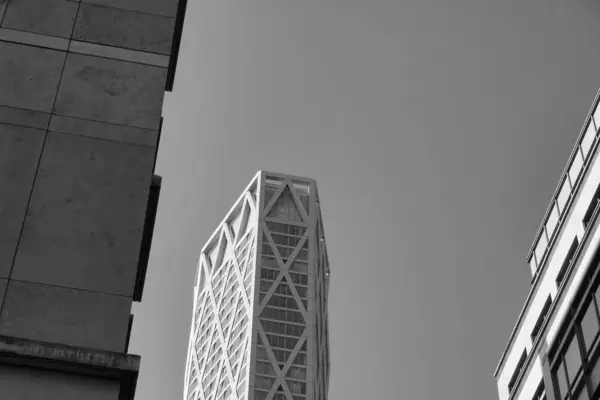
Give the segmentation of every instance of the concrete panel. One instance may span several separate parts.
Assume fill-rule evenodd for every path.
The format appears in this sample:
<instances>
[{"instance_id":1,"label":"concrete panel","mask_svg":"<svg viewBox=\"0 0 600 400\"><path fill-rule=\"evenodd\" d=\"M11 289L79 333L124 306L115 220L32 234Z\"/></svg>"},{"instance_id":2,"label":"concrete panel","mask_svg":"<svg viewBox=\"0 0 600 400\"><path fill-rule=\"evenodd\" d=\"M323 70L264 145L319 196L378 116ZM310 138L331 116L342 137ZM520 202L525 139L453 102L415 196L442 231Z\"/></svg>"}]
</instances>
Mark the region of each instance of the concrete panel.
<instances>
[{"instance_id":1,"label":"concrete panel","mask_svg":"<svg viewBox=\"0 0 600 400\"><path fill-rule=\"evenodd\" d=\"M169 65L169 56L154 53L144 52L134 50L91 43L72 40L69 45L69 52L89 55L143 64L167 68Z\"/></svg>"},{"instance_id":2,"label":"concrete panel","mask_svg":"<svg viewBox=\"0 0 600 400\"><path fill-rule=\"evenodd\" d=\"M111 351L123 352L125 345L131 306L130 298L39 284L9 280L5 301L0 318L0 334L22 338Z\"/></svg>"},{"instance_id":3,"label":"concrete panel","mask_svg":"<svg viewBox=\"0 0 600 400\"><path fill-rule=\"evenodd\" d=\"M2 398L7 400L11 399L17 400L119 400L119 381L75 375L61 372L9 365L0 365L0 387L2 387Z\"/></svg>"},{"instance_id":4,"label":"concrete panel","mask_svg":"<svg viewBox=\"0 0 600 400\"><path fill-rule=\"evenodd\" d=\"M89 42L136 50L169 55L170 51L175 18L171 18L124 10L87 4L81 4L73 33L72 39Z\"/></svg>"},{"instance_id":5,"label":"concrete panel","mask_svg":"<svg viewBox=\"0 0 600 400\"><path fill-rule=\"evenodd\" d=\"M0 104L15 107L47 112L51 111L64 62L66 56L65 52L5 42L0 42L0 84Z\"/></svg>"},{"instance_id":6,"label":"concrete panel","mask_svg":"<svg viewBox=\"0 0 600 400\"><path fill-rule=\"evenodd\" d=\"M135 11L156 15L160 15L170 17L176 17L178 0L81 0L82 3L94 4L126 10Z\"/></svg>"},{"instance_id":7,"label":"concrete panel","mask_svg":"<svg viewBox=\"0 0 600 400\"><path fill-rule=\"evenodd\" d=\"M38 162L41 152L45 131L12 125L0 124L0 277L8 277L19 238Z\"/></svg>"},{"instance_id":8,"label":"concrete panel","mask_svg":"<svg viewBox=\"0 0 600 400\"><path fill-rule=\"evenodd\" d=\"M15 279L117 294L132 296L136 272L155 149L145 146L138 146L72 135L49 132L44 149L12 275Z\"/></svg>"},{"instance_id":9,"label":"concrete panel","mask_svg":"<svg viewBox=\"0 0 600 400\"><path fill-rule=\"evenodd\" d=\"M70 38L77 11L77 3L64 0L10 0L2 23L2 27L12 29L66 38Z\"/></svg>"},{"instance_id":10,"label":"concrete panel","mask_svg":"<svg viewBox=\"0 0 600 400\"><path fill-rule=\"evenodd\" d=\"M56 105L54 110L56 114L124 125L157 130L160 122L166 77L166 69L144 65L77 54L69 54L66 63L57 97Z\"/></svg>"},{"instance_id":11,"label":"concrete panel","mask_svg":"<svg viewBox=\"0 0 600 400\"><path fill-rule=\"evenodd\" d=\"M4 123L35 128L42 129L47 129L50 118L50 114L28 110L2 106L0 106L0 123Z\"/></svg>"},{"instance_id":12,"label":"concrete panel","mask_svg":"<svg viewBox=\"0 0 600 400\"><path fill-rule=\"evenodd\" d=\"M61 38L23 31L1 28L0 29L0 40L10 42L47 48L66 51L68 49L69 43L68 39Z\"/></svg>"},{"instance_id":13,"label":"concrete panel","mask_svg":"<svg viewBox=\"0 0 600 400\"><path fill-rule=\"evenodd\" d=\"M151 130L111 124L93 121L53 115L49 129L53 131L103 139L133 144L155 147L157 144L158 132Z\"/></svg>"}]
</instances>

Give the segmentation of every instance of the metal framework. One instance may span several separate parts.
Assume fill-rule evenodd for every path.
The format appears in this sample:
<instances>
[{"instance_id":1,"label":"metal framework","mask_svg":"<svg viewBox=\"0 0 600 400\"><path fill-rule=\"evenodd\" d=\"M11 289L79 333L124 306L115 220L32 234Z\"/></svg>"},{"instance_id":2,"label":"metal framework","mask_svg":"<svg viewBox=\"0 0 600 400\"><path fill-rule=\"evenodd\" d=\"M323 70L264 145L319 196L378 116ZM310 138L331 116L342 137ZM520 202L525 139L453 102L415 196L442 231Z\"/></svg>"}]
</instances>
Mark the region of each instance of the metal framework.
<instances>
[{"instance_id":1,"label":"metal framework","mask_svg":"<svg viewBox=\"0 0 600 400\"><path fill-rule=\"evenodd\" d=\"M329 347L327 317L327 298L329 283L329 266L316 182L310 179L259 171L247 187L201 251L194 291L194 307L185 378L184 400L326 400L329 380Z\"/></svg>"}]
</instances>

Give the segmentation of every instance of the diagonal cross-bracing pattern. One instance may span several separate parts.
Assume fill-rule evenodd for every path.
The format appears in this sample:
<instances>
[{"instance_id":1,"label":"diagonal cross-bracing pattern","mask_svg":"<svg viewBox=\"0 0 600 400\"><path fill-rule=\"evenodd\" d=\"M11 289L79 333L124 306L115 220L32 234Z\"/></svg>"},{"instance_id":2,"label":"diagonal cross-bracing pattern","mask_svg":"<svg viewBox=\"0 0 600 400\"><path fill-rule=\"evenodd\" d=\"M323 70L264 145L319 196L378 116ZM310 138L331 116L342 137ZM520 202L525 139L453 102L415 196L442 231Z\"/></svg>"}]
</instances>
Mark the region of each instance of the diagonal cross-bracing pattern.
<instances>
[{"instance_id":1,"label":"diagonal cross-bracing pattern","mask_svg":"<svg viewBox=\"0 0 600 400\"><path fill-rule=\"evenodd\" d=\"M194 311L185 379L184 400L326 400L329 374L329 358L327 328L327 300L329 269L316 184L313 180L260 171L252 180L202 250L194 290Z\"/></svg>"}]
</instances>

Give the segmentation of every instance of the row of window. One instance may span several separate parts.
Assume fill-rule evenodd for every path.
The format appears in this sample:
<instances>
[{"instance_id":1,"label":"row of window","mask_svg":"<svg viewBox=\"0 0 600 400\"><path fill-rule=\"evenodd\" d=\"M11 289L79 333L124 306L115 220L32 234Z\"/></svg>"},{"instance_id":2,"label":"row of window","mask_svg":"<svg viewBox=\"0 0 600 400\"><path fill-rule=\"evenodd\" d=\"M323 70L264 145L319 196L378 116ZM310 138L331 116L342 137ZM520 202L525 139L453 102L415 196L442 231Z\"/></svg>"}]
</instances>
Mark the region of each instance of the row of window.
<instances>
[{"instance_id":1,"label":"row of window","mask_svg":"<svg viewBox=\"0 0 600 400\"><path fill-rule=\"evenodd\" d=\"M203 362L205 358L207 363L206 369L208 370L218 362L219 356L221 352L219 339L214 338L210 351L206 351L206 347L211 343L207 340L205 340L202 346L198 349L197 353ZM230 354L233 353L236 357L243 353L242 348L244 347L242 342L246 332L245 331L246 325L245 321L238 324L231 334L235 336L229 345L228 350Z\"/></svg>"},{"instance_id":2,"label":"row of window","mask_svg":"<svg viewBox=\"0 0 600 400\"><path fill-rule=\"evenodd\" d=\"M256 389L264 389L268 390L276 383L276 378L269 377L255 376L255 385ZM286 381L288 387L290 391L294 394L299 394L306 395L306 383L302 382Z\"/></svg>"},{"instance_id":3,"label":"row of window","mask_svg":"<svg viewBox=\"0 0 600 400\"><path fill-rule=\"evenodd\" d=\"M308 286L308 275L295 273L293 272L288 272L292 281L295 285L299 285Z\"/></svg>"},{"instance_id":4,"label":"row of window","mask_svg":"<svg viewBox=\"0 0 600 400\"><path fill-rule=\"evenodd\" d=\"M256 364L256 373L262 374L265 375L277 375L277 374L274 367L273 366L270 362L265 362L257 361Z\"/></svg>"},{"instance_id":5,"label":"row of window","mask_svg":"<svg viewBox=\"0 0 600 400\"><path fill-rule=\"evenodd\" d=\"M275 369L271 363L257 361L256 366L256 374L275 376L277 375ZM290 366L286 374L286 378L296 379L297 380L306 380L306 368L294 366Z\"/></svg>"},{"instance_id":6,"label":"row of window","mask_svg":"<svg viewBox=\"0 0 600 400\"><path fill-rule=\"evenodd\" d=\"M288 271L291 271L308 274L308 265L306 260L301 260L295 259L291 264ZM265 255L263 253L261 266L274 269L281 269L277 261L273 256ZM285 264L288 260L283 260Z\"/></svg>"},{"instance_id":7,"label":"row of window","mask_svg":"<svg viewBox=\"0 0 600 400\"><path fill-rule=\"evenodd\" d=\"M238 383L237 392L238 398L242 399L242 398L246 397L244 395L246 383L246 379L245 376L239 384Z\"/></svg>"},{"instance_id":8,"label":"row of window","mask_svg":"<svg viewBox=\"0 0 600 400\"><path fill-rule=\"evenodd\" d=\"M231 311L240 310L244 308L242 299L235 294L234 289L223 295L223 297L220 301L219 308L219 314L224 321L226 315L228 315Z\"/></svg>"},{"instance_id":9,"label":"row of window","mask_svg":"<svg viewBox=\"0 0 600 400\"><path fill-rule=\"evenodd\" d=\"M293 249L295 249L301 240L301 237L272 233L271 236L273 240L277 247L282 246L290 247ZM303 248L308 249L308 240L304 242L302 249Z\"/></svg>"},{"instance_id":10,"label":"row of window","mask_svg":"<svg viewBox=\"0 0 600 400\"><path fill-rule=\"evenodd\" d=\"M217 266L213 269L212 276L213 288L216 288L221 280L222 279L230 275L232 271L233 265L231 260L224 262Z\"/></svg>"},{"instance_id":11,"label":"row of window","mask_svg":"<svg viewBox=\"0 0 600 400\"><path fill-rule=\"evenodd\" d=\"M291 288L288 284L285 276L275 289L274 293L287 296L292 297L294 296ZM308 288L303 286L295 286L296 291L301 298L307 298L308 293ZM260 287L260 291L265 293L269 291L272 285L272 281L261 281Z\"/></svg>"},{"instance_id":12,"label":"row of window","mask_svg":"<svg viewBox=\"0 0 600 400\"><path fill-rule=\"evenodd\" d=\"M543 226L541 234L537 240L531 262L534 266L534 270L540 268L543 259L547 251L548 245L555 233L556 228L561 217L565 213L567 204L585 163L591 151L592 146L595 141L598 130L596 125L598 124L600 115L600 107L595 110L594 115L588 122L584 135L580 143L577 144L574 156L570 163L568 171L561 184L562 185L556 197L552 200L551 209Z\"/></svg>"},{"instance_id":13,"label":"row of window","mask_svg":"<svg viewBox=\"0 0 600 400\"><path fill-rule=\"evenodd\" d=\"M275 281L281 272L281 269L273 269L267 268L263 266L261 269L261 279ZM297 285L301 285L308 286L308 275L304 274L300 274L293 272L288 272L293 283Z\"/></svg>"},{"instance_id":14,"label":"row of window","mask_svg":"<svg viewBox=\"0 0 600 400\"><path fill-rule=\"evenodd\" d=\"M600 287L588 298L582 315L577 321L572 332L570 332L563 351L554 358L553 375L560 399L586 399L593 393L600 383L600 363L598 363L597 340L600 329L600 320L599 305Z\"/></svg>"},{"instance_id":15,"label":"row of window","mask_svg":"<svg viewBox=\"0 0 600 400\"><path fill-rule=\"evenodd\" d=\"M278 251L281 258L286 260L283 262L287 262L287 258L291 256L295 249L291 247L277 246ZM302 248L298 253L295 258L295 260L306 261L308 260L308 251L306 248ZM262 243L262 254L267 255L274 256L275 254L270 244L266 243Z\"/></svg>"},{"instance_id":16,"label":"row of window","mask_svg":"<svg viewBox=\"0 0 600 400\"><path fill-rule=\"evenodd\" d=\"M285 364L288 360L291 355L291 351L282 350L276 349L272 349L274 355L277 362L281 364ZM304 348L306 345L306 341L303 346L303 351L299 352L296 356L297 357L293 360L293 364L299 366L306 366L306 349ZM257 348L257 359L259 360L270 361L265 347L259 345Z\"/></svg>"},{"instance_id":17,"label":"row of window","mask_svg":"<svg viewBox=\"0 0 600 400\"><path fill-rule=\"evenodd\" d=\"M223 365L221 365L221 368L211 370L209 374L205 374L203 381L204 394L210 394L216 386L218 373L219 371L221 372L219 385L217 386L216 391L218 393L217 398L220 399L226 398L231 392L230 390L227 396L223 395L229 387L227 381L228 377ZM244 377L238 385L238 396L244 388L245 383L245 379ZM232 371L236 376L236 365L232 365Z\"/></svg>"},{"instance_id":18,"label":"row of window","mask_svg":"<svg viewBox=\"0 0 600 400\"><path fill-rule=\"evenodd\" d=\"M284 297L280 295L273 294L269 300L267 304L269 306L289 309L299 311L300 309L294 297Z\"/></svg>"},{"instance_id":19,"label":"row of window","mask_svg":"<svg viewBox=\"0 0 600 400\"><path fill-rule=\"evenodd\" d=\"M244 273L246 272L246 274L248 269L252 262L254 255L254 249L251 247L247 247L237 258L237 262L239 267L239 271L242 277L244 277Z\"/></svg>"},{"instance_id":20,"label":"row of window","mask_svg":"<svg viewBox=\"0 0 600 400\"><path fill-rule=\"evenodd\" d=\"M265 320L261 320L261 324L263 328L266 333L273 333L296 337L300 337L305 329L305 327L293 324L271 321Z\"/></svg>"},{"instance_id":21,"label":"row of window","mask_svg":"<svg viewBox=\"0 0 600 400\"><path fill-rule=\"evenodd\" d=\"M266 280L274 281L278 277L281 272L281 270L276 270L263 267L262 269L261 267L261 279Z\"/></svg>"},{"instance_id":22,"label":"row of window","mask_svg":"<svg viewBox=\"0 0 600 400\"><path fill-rule=\"evenodd\" d=\"M267 391L255 390L254 395L255 393L254 399L257 400L266 400L268 393ZM273 395L272 400L288 400L286 396L283 392L283 389L278 389L278 392L277 392ZM294 395L292 400L305 400L305 397L296 395Z\"/></svg>"},{"instance_id":23,"label":"row of window","mask_svg":"<svg viewBox=\"0 0 600 400\"><path fill-rule=\"evenodd\" d=\"M298 338L286 337L271 334L267 334L268 341L272 348L278 348L292 350L294 349L298 341Z\"/></svg>"},{"instance_id":24,"label":"row of window","mask_svg":"<svg viewBox=\"0 0 600 400\"><path fill-rule=\"evenodd\" d=\"M570 246L568 251L555 279L556 286L559 288L564 280L566 273L573 262L580 244L577 236L575 236ZM530 336L533 344L535 342L545 321L549 314L552 303L551 295L549 295L533 328ZM599 184L582 221L585 228L589 228L589 223L596 209L600 203L600 184ZM515 383L520 371L518 367L517 367L509 383L509 392L512 392L513 387L511 386L510 382Z\"/></svg>"},{"instance_id":25,"label":"row of window","mask_svg":"<svg viewBox=\"0 0 600 400\"><path fill-rule=\"evenodd\" d=\"M234 319L233 315L232 317L233 312L232 308L227 315L225 320L229 323L233 323L232 331L231 335L242 334L246 325L247 319L244 308L241 304ZM205 328L199 336L196 343L200 342L204 343L212 332L208 329ZM222 327L226 330L228 325L227 323ZM206 323L210 323L211 321L208 317ZM204 322L202 326L205 326ZM224 332L225 335L228 332Z\"/></svg>"},{"instance_id":26,"label":"row of window","mask_svg":"<svg viewBox=\"0 0 600 400\"><path fill-rule=\"evenodd\" d=\"M273 232L278 233L300 237L304 236L305 232L307 228L303 226L300 226L270 221L266 221L267 227L272 234Z\"/></svg>"},{"instance_id":27,"label":"row of window","mask_svg":"<svg viewBox=\"0 0 600 400\"><path fill-rule=\"evenodd\" d=\"M273 282L269 281L260 281L260 301L262 302L266 295L273 285ZM298 292L298 296L304 305L304 308L306 308L308 304L307 295L307 289L301 286L296 287L296 292ZM269 305L281 307L287 307L296 310L300 309L294 304L290 305L283 302L279 304L276 304L269 300ZM275 292L271 295L274 297L281 296L287 296L287 298L295 299L293 294L292 294L290 289L289 293L282 294Z\"/></svg>"},{"instance_id":28,"label":"row of window","mask_svg":"<svg viewBox=\"0 0 600 400\"><path fill-rule=\"evenodd\" d=\"M303 223L304 222L298 210L290 192L288 188L286 187L269 212L268 217Z\"/></svg>"},{"instance_id":29,"label":"row of window","mask_svg":"<svg viewBox=\"0 0 600 400\"><path fill-rule=\"evenodd\" d=\"M238 255L238 262L243 259L245 254L246 254L252 249L253 235L249 234L247 234L235 247L235 254Z\"/></svg>"},{"instance_id":30,"label":"row of window","mask_svg":"<svg viewBox=\"0 0 600 400\"><path fill-rule=\"evenodd\" d=\"M285 310L266 306L260 316L262 320L262 318L272 319L276 321L283 321L292 322L300 324L304 324L305 322L302 313L296 311L290 310Z\"/></svg>"},{"instance_id":31,"label":"row of window","mask_svg":"<svg viewBox=\"0 0 600 400\"><path fill-rule=\"evenodd\" d=\"M238 251L248 245L253 237L253 232L251 231L247 231L242 239L237 242L236 246L235 246Z\"/></svg>"}]
</instances>

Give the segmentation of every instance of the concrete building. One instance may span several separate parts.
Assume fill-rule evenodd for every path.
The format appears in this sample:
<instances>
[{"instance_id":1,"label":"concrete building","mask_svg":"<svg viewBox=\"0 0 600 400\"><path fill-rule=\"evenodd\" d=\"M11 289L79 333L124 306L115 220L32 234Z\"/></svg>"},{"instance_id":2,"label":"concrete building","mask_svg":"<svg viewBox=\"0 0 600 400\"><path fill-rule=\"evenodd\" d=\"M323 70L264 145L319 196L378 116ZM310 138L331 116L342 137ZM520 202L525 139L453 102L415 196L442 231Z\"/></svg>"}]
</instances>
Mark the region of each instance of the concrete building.
<instances>
[{"instance_id":1,"label":"concrete building","mask_svg":"<svg viewBox=\"0 0 600 400\"><path fill-rule=\"evenodd\" d=\"M600 207L600 163L598 147L598 130L600 126L600 109L597 95L549 206L528 257L532 278L532 287L495 373L500 400L561 400L568 399L579 400L598 399L600 395L600 349L598 336L600 324L600 254L598 250L600 245L599 213Z\"/></svg>"},{"instance_id":2,"label":"concrete building","mask_svg":"<svg viewBox=\"0 0 600 400\"><path fill-rule=\"evenodd\" d=\"M153 174L160 133L164 91L172 88L186 0L0 0L0 399L122 400L133 399L141 357L127 354L132 321L131 312L132 301L141 301L161 180Z\"/></svg>"},{"instance_id":3,"label":"concrete building","mask_svg":"<svg viewBox=\"0 0 600 400\"><path fill-rule=\"evenodd\" d=\"M251 181L201 251L197 275L194 285L194 308L185 377L184 400L326 400L329 380L329 358L327 304L329 280L329 266L317 189L315 180L261 171Z\"/></svg>"}]
</instances>

